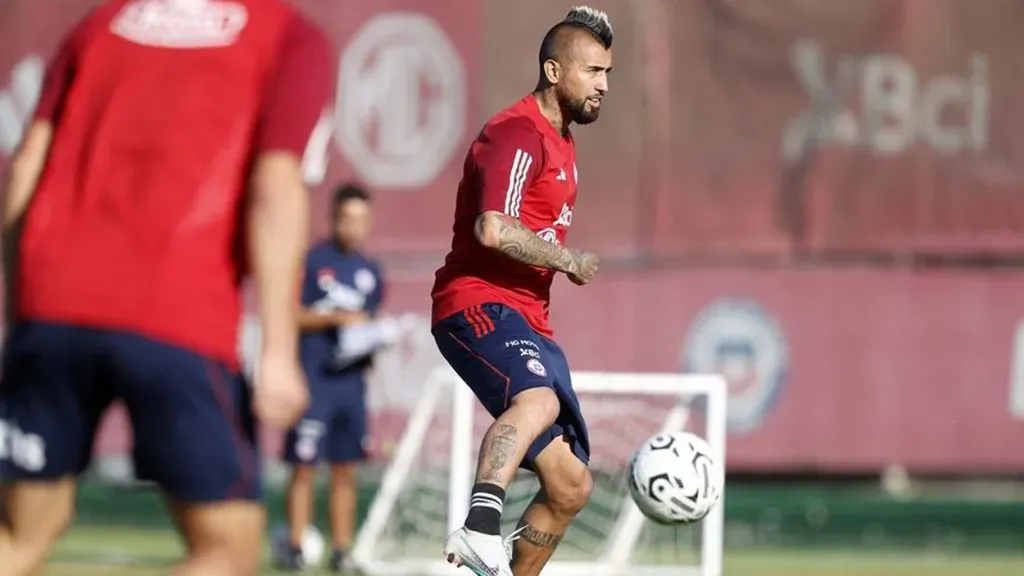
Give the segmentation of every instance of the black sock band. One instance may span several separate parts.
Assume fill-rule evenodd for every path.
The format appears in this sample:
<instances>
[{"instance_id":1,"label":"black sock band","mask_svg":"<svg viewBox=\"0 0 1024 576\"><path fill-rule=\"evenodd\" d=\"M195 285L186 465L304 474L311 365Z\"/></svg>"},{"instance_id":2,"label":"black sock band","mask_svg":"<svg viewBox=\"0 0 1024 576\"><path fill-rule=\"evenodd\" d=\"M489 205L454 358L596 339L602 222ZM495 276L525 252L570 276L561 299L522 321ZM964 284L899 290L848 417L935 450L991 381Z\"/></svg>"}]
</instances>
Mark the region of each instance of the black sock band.
<instances>
[{"instance_id":1,"label":"black sock band","mask_svg":"<svg viewBox=\"0 0 1024 576\"><path fill-rule=\"evenodd\" d=\"M469 530L490 535L500 535L500 523L505 495L505 490L496 485L488 483L477 483L473 488L468 515L464 526Z\"/></svg>"}]
</instances>

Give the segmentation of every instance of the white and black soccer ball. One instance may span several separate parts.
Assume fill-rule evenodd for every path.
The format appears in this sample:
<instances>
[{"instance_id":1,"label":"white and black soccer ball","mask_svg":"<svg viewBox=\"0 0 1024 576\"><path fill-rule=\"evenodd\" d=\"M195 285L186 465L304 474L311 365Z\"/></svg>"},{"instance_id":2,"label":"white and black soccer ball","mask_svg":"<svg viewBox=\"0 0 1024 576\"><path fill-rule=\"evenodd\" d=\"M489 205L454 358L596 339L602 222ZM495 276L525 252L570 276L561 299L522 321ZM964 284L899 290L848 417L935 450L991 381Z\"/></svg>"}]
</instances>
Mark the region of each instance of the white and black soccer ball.
<instances>
[{"instance_id":1,"label":"white and black soccer ball","mask_svg":"<svg viewBox=\"0 0 1024 576\"><path fill-rule=\"evenodd\" d=\"M692 523L703 519L720 500L724 487L724 470L721 463L714 460L710 446L704 439L689 432L677 431L659 433L646 441L633 456L629 464L627 481L632 498L645 516L658 523L667 525Z\"/></svg>"},{"instance_id":2,"label":"white and black soccer ball","mask_svg":"<svg viewBox=\"0 0 1024 576\"><path fill-rule=\"evenodd\" d=\"M323 537L317 528L311 525L305 529L301 544L301 550L305 567L312 568L319 566L323 562L326 549L326 545ZM289 530L287 525L279 525L271 533L271 560L274 566L279 568L284 566L289 552Z\"/></svg>"}]
</instances>

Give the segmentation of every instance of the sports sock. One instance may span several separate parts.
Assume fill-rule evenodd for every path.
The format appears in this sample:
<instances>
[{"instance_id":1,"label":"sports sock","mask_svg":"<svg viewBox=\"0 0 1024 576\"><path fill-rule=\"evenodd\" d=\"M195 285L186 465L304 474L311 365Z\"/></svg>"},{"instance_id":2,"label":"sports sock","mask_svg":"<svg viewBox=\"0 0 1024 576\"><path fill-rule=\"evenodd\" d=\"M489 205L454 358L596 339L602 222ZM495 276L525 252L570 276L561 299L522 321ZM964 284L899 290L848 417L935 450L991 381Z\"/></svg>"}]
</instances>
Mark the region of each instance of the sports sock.
<instances>
[{"instance_id":1,"label":"sports sock","mask_svg":"<svg viewBox=\"0 0 1024 576\"><path fill-rule=\"evenodd\" d=\"M505 490L496 485L488 483L478 483L473 487L469 511L465 523L465 529L489 535L500 535L500 523L505 495Z\"/></svg>"}]
</instances>

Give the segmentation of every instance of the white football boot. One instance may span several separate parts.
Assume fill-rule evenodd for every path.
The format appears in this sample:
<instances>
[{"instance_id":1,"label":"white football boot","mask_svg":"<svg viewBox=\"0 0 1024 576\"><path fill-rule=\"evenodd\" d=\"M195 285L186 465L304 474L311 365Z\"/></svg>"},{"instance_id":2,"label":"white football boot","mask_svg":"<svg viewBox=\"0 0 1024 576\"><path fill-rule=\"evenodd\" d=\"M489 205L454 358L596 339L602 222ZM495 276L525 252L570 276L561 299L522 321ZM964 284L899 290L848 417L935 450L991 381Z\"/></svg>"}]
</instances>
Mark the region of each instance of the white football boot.
<instances>
[{"instance_id":1,"label":"white football boot","mask_svg":"<svg viewBox=\"0 0 1024 576\"><path fill-rule=\"evenodd\" d=\"M451 564L468 568L477 576L513 576L510 566L512 551L512 546L522 528L514 532L508 537L503 540L500 536L494 536L468 530L464 527L452 533L448 538L444 550L447 561Z\"/></svg>"}]
</instances>

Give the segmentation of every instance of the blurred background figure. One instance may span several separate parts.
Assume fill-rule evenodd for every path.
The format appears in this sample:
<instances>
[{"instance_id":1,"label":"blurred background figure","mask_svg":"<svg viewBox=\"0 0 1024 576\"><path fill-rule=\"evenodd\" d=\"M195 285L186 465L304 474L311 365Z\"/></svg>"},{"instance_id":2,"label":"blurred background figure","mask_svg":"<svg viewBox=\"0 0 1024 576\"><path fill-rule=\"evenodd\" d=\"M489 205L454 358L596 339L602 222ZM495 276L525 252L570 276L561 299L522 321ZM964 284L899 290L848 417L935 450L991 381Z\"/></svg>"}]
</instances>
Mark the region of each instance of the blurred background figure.
<instances>
[{"instance_id":1,"label":"blurred background figure","mask_svg":"<svg viewBox=\"0 0 1024 576\"><path fill-rule=\"evenodd\" d=\"M0 389L0 491L4 512L0 522L0 576L41 575L52 549L74 521L80 475L93 463L93 440L112 402L125 404L133 425L133 460L140 475L158 485L186 549L172 575L258 575L266 519L257 424L286 427L295 423L308 404L308 390L297 359L296 284L308 229L309 195L301 164L330 97L329 41L295 7L282 0L222 4L109 0L57 33L61 43L42 83L35 67L0 98L4 134L20 133L31 114L24 138L4 138L13 155L2 183L6 341ZM264 331L255 391L239 370L237 325L243 308L242 276L248 270L261 296L258 317Z\"/></svg>"},{"instance_id":2,"label":"blurred background figure","mask_svg":"<svg viewBox=\"0 0 1024 576\"><path fill-rule=\"evenodd\" d=\"M307 413L285 438L284 459L294 467L286 495L290 550L283 564L285 569L301 570L306 568L301 548L304 534L314 520L316 466L325 461L330 467L328 515L333 547L330 569L340 571L353 539L356 509L356 466L366 458L367 421L366 412L366 378L374 352L397 339L399 328L394 320L378 321L377 316L386 290L380 264L361 250L372 225L372 203L368 192L360 185L349 183L341 186L334 192L330 212L331 235L313 245L307 254L302 290L300 358L310 386L311 403Z\"/></svg>"},{"instance_id":3,"label":"blurred background figure","mask_svg":"<svg viewBox=\"0 0 1024 576\"><path fill-rule=\"evenodd\" d=\"M1019 33L1024 4L1016 0L788 0L592 0L616 22L614 89L602 102L603 116L579 142L579 193L567 247L591 250L601 257L602 274L583 291L557 280L552 287L551 326L574 370L607 374L634 387L636 396L602 394L595 379L573 377L591 435L594 494L552 560L579 562L594 574L610 553L661 566L675 576L707 540L724 543L727 576L1020 576L1024 571L1024 454L1017 441L1024 433L1024 179L1024 46ZM570 0L419 0L413 14L404 0L333 3L293 0L328 35L334 48L335 110L314 132L312 143L330 146L330 166L307 159L309 173L326 173L330 183L359 181L372 191L373 225L364 246L388 272L387 298L376 320L418 314L418 325L375 353L365 384L367 442L349 444L361 461L355 483L356 531L348 557L387 564L411 557L435 558L458 505L449 479L471 484L475 446L490 420L451 394L429 331L430 287L451 241L452 207L465 153L479 126L536 81L536 39L576 3ZM724 374L729 389L726 493L723 526L664 529L642 524L635 541L623 527L623 473L630 454L666 418L667 402L645 389L645 373ZM53 557L49 574L78 576L91 564L110 574L126 558L136 574L159 573L159 563L175 556L173 533L152 493L136 489L130 465L132 431L123 409L115 405L95 438L95 464L82 484L77 522ZM0 165L7 166L38 99L44 68L73 24L97 3L92 0L9 0L0 3ZM283 433L265 427L268 504L274 525L288 524L284 501L290 501L294 539L308 522L328 535L330 522L307 503L331 493L303 471L332 457L326 424ZM343 296L314 333L333 375L347 360L344 341L375 317ZM314 188L311 240L335 236L335 185ZM525 473L509 489L501 529L508 534L535 486ZM316 454L295 474L276 457L286 452ZM699 432L707 419L699 401L688 414ZM246 308L246 335L256 333L255 305ZM342 526L326 549L350 547ZM332 270L337 283L359 287Z\"/></svg>"}]
</instances>

